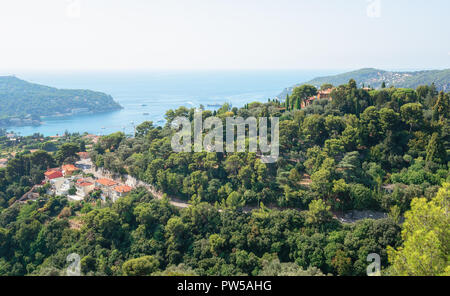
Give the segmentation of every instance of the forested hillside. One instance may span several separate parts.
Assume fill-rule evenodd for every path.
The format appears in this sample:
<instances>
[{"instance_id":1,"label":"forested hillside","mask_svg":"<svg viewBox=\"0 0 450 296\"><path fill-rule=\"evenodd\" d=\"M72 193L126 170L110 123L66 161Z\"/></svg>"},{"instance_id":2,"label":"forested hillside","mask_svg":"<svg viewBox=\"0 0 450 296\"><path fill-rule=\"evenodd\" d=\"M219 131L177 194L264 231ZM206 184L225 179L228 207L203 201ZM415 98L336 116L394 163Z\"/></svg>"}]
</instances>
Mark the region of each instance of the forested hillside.
<instances>
[{"instance_id":1,"label":"forested hillside","mask_svg":"<svg viewBox=\"0 0 450 296\"><path fill-rule=\"evenodd\" d=\"M381 256L383 273L391 275L448 275L450 271L448 242L450 238L448 211L450 196L449 154L450 150L449 95L435 90L432 86L421 86L416 89L387 88L378 90L359 89L355 80L350 81L332 90L332 100L319 100L301 110L297 108L305 90L316 91L312 86L295 91L288 102L251 103L240 109L225 105L217 111L203 111L204 119L214 115L223 119L231 116L280 117L280 160L273 164L264 164L254 153L174 153L171 147L171 138L175 131L169 126L176 116L186 116L192 120L195 110L182 107L166 113L167 125L159 128L148 121L137 127L135 138L119 133L102 137L90 153L96 167L109 169L119 175L129 174L152 185L167 197L159 201L144 188L137 188L128 196L111 205L92 198L80 202L69 202L65 197L49 196L43 192L37 201L21 204L13 202L29 185L42 179L42 169L53 162L62 163L76 151L77 144L65 144L53 155L46 153L19 154L5 169L0 169L0 193L2 207L0 214L0 275L63 274L67 266L66 257L72 252L80 255L83 275L366 275L367 255L375 252ZM377 220L366 219L350 224L340 222L335 216L353 210L374 210L389 213L387 218ZM168 201L174 197L191 202L191 206L184 209L174 208Z\"/></svg>"},{"instance_id":2,"label":"forested hillside","mask_svg":"<svg viewBox=\"0 0 450 296\"><path fill-rule=\"evenodd\" d=\"M319 198L325 200L336 210L380 210L388 212L394 205L405 211L408 207L412 197L425 195L431 198L443 181L448 178L448 152L450 148L449 111L449 95L442 92L438 94L430 86L421 86L417 90L393 88L367 91L356 87L356 83L353 79L349 84L338 86L332 93L332 100L320 100L302 110L296 110L294 102L300 99L292 95L286 111L285 104L278 101L250 104L240 109L234 108L230 110L226 105L216 112L203 111L204 118L215 115L223 119L229 116L269 116L280 117L280 160L274 164L263 164L255 154L175 153L171 147L171 136L173 132L169 127L175 116L193 117L194 109L181 108L168 111L166 115L168 122L165 128L156 127L149 123L145 123L138 127L136 138L127 139L120 133L104 137L95 148L92 156L97 165L119 173L128 173L151 184L168 195L186 200L198 200L238 207L245 205L274 204L283 207L307 208L311 201ZM392 194L387 192L386 185L394 190Z\"/></svg>"},{"instance_id":3,"label":"forested hillside","mask_svg":"<svg viewBox=\"0 0 450 296\"><path fill-rule=\"evenodd\" d=\"M11 125L27 125L33 123L38 123L41 116L60 115L67 115L81 113L93 113L110 111L120 109L120 105L114 101L112 97L103 93L86 90L64 90L36 84L29 83L12 76L2 76L0 80L0 125L6 126Z\"/></svg>"}]
</instances>

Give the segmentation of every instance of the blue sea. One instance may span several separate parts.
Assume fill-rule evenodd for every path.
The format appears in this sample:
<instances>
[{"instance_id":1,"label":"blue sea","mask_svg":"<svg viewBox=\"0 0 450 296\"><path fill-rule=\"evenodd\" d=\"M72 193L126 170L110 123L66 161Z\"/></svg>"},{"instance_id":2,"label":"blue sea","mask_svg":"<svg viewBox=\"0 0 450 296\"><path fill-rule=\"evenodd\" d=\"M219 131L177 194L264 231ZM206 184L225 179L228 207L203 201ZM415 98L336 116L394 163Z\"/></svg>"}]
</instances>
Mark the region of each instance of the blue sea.
<instances>
[{"instance_id":1,"label":"blue sea","mask_svg":"<svg viewBox=\"0 0 450 296\"><path fill-rule=\"evenodd\" d=\"M134 127L145 121L152 121L156 124L163 125L166 111L183 106L190 108L217 104L230 103L234 107L241 107L247 103L255 101L266 102L269 98L273 98L282 92L284 88L321 76L337 74L339 70L322 70L318 71L304 70L257 70L253 71L169 71L147 72L113 72L103 73L99 72L75 73L15 73L17 77L31 82L59 88L74 89L88 89L109 94L120 104L125 108L121 110L107 113L53 118L43 118L43 125L32 127L10 127L7 131L13 131L24 136L40 133L45 136L62 135L65 131L103 135L119 131L132 134Z\"/></svg>"}]
</instances>

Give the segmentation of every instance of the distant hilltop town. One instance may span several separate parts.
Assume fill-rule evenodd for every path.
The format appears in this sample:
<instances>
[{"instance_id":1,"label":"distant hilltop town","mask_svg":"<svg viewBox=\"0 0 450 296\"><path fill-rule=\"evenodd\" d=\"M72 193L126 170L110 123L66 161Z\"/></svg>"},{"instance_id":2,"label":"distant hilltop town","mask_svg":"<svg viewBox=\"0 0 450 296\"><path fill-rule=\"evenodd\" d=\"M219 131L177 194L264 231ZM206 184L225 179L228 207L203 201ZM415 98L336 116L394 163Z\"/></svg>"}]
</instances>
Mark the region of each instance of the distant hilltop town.
<instances>
[{"instance_id":1,"label":"distant hilltop town","mask_svg":"<svg viewBox=\"0 0 450 296\"><path fill-rule=\"evenodd\" d=\"M382 87L383 83L387 87L393 86L397 88L411 88L415 89L421 85L429 85L434 84L437 91L450 92L450 69L425 71L405 72L398 72L369 68L368 68L358 70L336 75L316 78L307 82L297 84L282 90L284 91L277 96L278 99L283 100L285 99L287 95L291 95L294 88L303 85L312 85L318 88L324 84L341 85L346 83L351 79L358 81L358 87L364 87L366 86L377 89Z\"/></svg>"}]
</instances>

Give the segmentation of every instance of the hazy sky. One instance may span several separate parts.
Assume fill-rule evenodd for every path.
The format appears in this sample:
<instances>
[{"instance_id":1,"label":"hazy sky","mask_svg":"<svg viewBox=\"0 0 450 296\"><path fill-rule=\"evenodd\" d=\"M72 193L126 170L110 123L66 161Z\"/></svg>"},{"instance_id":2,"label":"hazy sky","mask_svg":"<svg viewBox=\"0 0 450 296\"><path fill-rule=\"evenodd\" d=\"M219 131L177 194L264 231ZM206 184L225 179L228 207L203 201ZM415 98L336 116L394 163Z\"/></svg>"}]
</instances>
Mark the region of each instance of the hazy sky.
<instances>
[{"instance_id":1,"label":"hazy sky","mask_svg":"<svg viewBox=\"0 0 450 296\"><path fill-rule=\"evenodd\" d=\"M450 1L444 0L92 0L0 0L0 72L32 70L42 71L51 70L196 69L351 69L363 67L376 67L390 69L450 68Z\"/></svg>"}]
</instances>

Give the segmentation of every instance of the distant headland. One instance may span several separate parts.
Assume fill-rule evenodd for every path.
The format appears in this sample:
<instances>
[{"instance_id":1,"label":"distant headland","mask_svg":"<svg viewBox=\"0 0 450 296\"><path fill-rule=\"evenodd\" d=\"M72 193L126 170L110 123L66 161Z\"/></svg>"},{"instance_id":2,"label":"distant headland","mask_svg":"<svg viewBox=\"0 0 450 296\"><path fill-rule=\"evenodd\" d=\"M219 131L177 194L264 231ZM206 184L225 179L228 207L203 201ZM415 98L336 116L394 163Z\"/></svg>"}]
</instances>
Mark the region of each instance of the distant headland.
<instances>
[{"instance_id":1,"label":"distant headland","mask_svg":"<svg viewBox=\"0 0 450 296\"><path fill-rule=\"evenodd\" d=\"M104 93L87 90L59 89L42 85L30 83L13 76L0 76L0 127L40 125L42 117L55 116L68 116L82 114L92 114L113 111L122 109L122 106L115 101L111 96Z\"/></svg>"}]
</instances>

